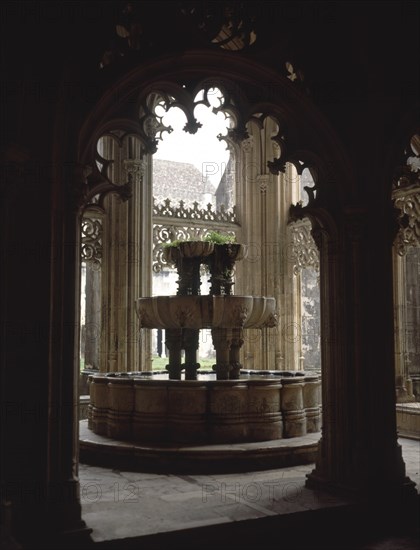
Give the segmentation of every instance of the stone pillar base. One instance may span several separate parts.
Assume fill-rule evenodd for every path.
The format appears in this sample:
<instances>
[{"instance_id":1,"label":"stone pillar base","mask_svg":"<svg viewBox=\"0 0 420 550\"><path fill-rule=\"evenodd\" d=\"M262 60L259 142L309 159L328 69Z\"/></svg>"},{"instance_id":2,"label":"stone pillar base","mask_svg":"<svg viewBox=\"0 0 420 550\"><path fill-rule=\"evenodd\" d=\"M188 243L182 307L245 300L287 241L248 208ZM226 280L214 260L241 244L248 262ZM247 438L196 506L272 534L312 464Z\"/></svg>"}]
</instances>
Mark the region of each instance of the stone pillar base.
<instances>
[{"instance_id":1,"label":"stone pillar base","mask_svg":"<svg viewBox=\"0 0 420 550\"><path fill-rule=\"evenodd\" d=\"M375 484L367 485L357 485L354 480L344 481L335 481L325 478L314 469L311 473L307 475L306 487L310 489L323 491L340 496L346 497L371 504L375 502L375 506L381 504L388 509L392 506L398 509L402 506L418 510L418 495L415 484L410 478L406 477L399 483L390 484L389 480L384 480L380 484L378 479Z\"/></svg>"}]
</instances>

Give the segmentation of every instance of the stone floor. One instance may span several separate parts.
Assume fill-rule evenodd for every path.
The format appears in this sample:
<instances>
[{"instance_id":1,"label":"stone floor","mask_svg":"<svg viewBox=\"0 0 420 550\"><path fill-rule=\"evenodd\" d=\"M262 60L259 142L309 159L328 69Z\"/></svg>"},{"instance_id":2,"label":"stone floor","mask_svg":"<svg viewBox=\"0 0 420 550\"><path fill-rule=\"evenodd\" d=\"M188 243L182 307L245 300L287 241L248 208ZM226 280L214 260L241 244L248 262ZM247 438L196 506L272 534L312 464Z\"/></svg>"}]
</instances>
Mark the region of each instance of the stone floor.
<instances>
[{"instance_id":1,"label":"stone floor","mask_svg":"<svg viewBox=\"0 0 420 550\"><path fill-rule=\"evenodd\" d=\"M271 532L281 533L279 518L287 518L287 527L290 531L292 525L310 525L301 518L311 517L320 527L323 523L339 525L345 516L347 526L350 513L345 499L310 490L304 486L306 474L310 472L313 465L297 466L279 469L235 474L195 475L168 475L122 471L80 464L80 482L83 519L92 530L92 538L101 548L135 548L140 547L144 548L189 547L186 541L191 542L191 547L212 545L211 540L220 531L219 541L226 543L230 536L242 545L248 541L250 545L255 534L260 531L259 547L272 548L268 541ZM419 545L415 533L405 534L391 538L372 537L357 546L346 546L346 534L343 532L343 540L330 542L310 548L359 548L365 550L419 550ZM420 492L420 441L400 438L408 475L416 484L417 492ZM290 543L286 546L272 545L278 548L308 548ZM268 536L264 542L264 532Z\"/></svg>"}]
</instances>

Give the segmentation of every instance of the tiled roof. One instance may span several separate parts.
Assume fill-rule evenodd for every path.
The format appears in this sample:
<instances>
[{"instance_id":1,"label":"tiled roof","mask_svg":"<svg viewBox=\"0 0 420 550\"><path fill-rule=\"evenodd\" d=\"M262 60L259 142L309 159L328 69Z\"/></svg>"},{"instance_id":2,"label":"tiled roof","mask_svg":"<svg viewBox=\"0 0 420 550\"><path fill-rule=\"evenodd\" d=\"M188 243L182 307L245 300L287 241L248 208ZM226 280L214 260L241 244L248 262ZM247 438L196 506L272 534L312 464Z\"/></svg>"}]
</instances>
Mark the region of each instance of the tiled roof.
<instances>
[{"instance_id":1,"label":"tiled roof","mask_svg":"<svg viewBox=\"0 0 420 550\"><path fill-rule=\"evenodd\" d=\"M169 198L175 200L182 200L190 202L196 201L201 202L204 198L204 193L208 193L215 194L215 188L202 174L196 167L191 164L173 161L153 159L153 195L158 198Z\"/></svg>"}]
</instances>

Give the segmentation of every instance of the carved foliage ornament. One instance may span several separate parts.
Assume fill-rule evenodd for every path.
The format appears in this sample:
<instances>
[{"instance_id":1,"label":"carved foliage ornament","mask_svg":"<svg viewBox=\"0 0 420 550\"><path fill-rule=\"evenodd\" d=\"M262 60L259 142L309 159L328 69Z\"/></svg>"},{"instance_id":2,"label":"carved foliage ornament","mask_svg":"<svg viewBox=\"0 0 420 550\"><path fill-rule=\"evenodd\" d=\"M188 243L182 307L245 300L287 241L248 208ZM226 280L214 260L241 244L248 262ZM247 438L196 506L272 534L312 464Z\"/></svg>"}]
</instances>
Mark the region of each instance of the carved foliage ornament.
<instances>
[{"instance_id":1,"label":"carved foliage ornament","mask_svg":"<svg viewBox=\"0 0 420 550\"><path fill-rule=\"evenodd\" d=\"M393 192L392 196L395 208L399 211L398 221L400 228L394 243L398 254L403 257L410 247L420 247L420 138L420 134L414 134L411 139L409 146L406 147L405 156L406 164L402 166L397 170L393 185Z\"/></svg>"},{"instance_id":2,"label":"carved foliage ornament","mask_svg":"<svg viewBox=\"0 0 420 550\"><path fill-rule=\"evenodd\" d=\"M404 192L398 196L394 196L394 205L400 212L399 220L400 228L395 241L397 252L400 256L404 256L410 247L420 247L420 185Z\"/></svg>"},{"instance_id":3,"label":"carved foliage ornament","mask_svg":"<svg viewBox=\"0 0 420 550\"><path fill-rule=\"evenodd\" d=\"M242 2L205 2L201 3L193 2L181 2L181 10L184 15L194 22L197 27L207 38L213 44L223 49L233 51L239 51L250 47L256 42L257 36L255 29L255 9L250 3Z\"/></svg>"},{"instance_id":4,"label":"carved foliage ornament","mask_svg":"<svg viewBox=\"0 0 420 550\"><path fill-rule=\"evenodd\" d=\"M289 228L291 255L293 262L293 273L297 274L304 268L310 267L319 272L319 252L311 232L312 228L310 221L306 219L290 224Z\"/></svg>"},{"instance_id":5,"label":"carved foliage ornament","mask_svg":"<svg viewBox=\"0 0 420 550\"><path fill-rule=\"evenodd\" d=\"M187 323L191 323L192 322L194 318L194 314L190 307L180 307L178 308L177 308L174 315L177 321L181 327L184 327Z\"/></svg>"},{"instance_id":6,"label":"carved foliage ornament","mask_svg":"<svg viewBox=\"0 0 420 550\"><path fill-rule=\"evenodd\" d=\"M279 322L277 313L271 313L261 328L273 328L278 326L278 322Z\"/></svg>"},{"instance_id":7,"label":"carved foliage ornament","mask_svg":"<svg viewBox=\"0 0 420 550\"><path fill-rule=\"evenodd\" d=\"M242 2L205 2L201 3L184 1L171 3L165 6L166 17L173 22L174 34L179 26L185 27L186 22L191 28L189 34L192 38L200 37L200 41L190 46L200 47L203 41L211 46L233 51L240 51L253 45L257 37L255 29L255 7ZM157 22L152 34L157 37L159 33L159 18L162 14L150 5L154 3L129 1L121 3L121 8L115 16L115 26L109 40L109 44L103 53L99 65L101 69L137 52L156 49L156 42L151 38L150 23L153 20Z\"/></svg>"},{"instance_id":8,"label":"carved foliage ornament","mask_svg":"<svg viewBox=\"0 0 420 550\"><path fill-rule=\"evenodd\" d=\"M238 326L243 327L248 317L249 311L248 307L242 306L236 306L231 313L231 319L234 325L234 326Z\"/></svg>"}]
</instances>

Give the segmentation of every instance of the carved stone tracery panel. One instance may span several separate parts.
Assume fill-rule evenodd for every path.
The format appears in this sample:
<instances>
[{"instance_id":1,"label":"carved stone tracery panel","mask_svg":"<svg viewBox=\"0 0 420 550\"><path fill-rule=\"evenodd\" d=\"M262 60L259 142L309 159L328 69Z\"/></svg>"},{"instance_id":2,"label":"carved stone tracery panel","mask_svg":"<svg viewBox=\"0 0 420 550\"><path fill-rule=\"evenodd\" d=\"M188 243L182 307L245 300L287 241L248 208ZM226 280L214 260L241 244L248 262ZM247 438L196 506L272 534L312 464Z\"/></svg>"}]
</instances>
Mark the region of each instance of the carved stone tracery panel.
<instances>
[{"instance_id":1,"label":"carved stone tracery panel","mask_svg":"<svg viewBox=\"0 0 420 550\"><path fill-rule=\"evenodd\" d=\"M307 219L289 224L289 230L291 245L291 255L293 262L293 272L296 276L303 268L311 267L317 271L319 271L319 251L312 235L312 227L311 222Z\"/></svg>"},{"instance_id":2,"label":"carved stone tracery panel","mask_svg":"<svg viewBox=\"0 0 420 550\"><path fill-rule=\"evenodd\" d=\"M81 224L81 261L92 264L94 266L99 267L102 260L102 237L103 233L102 220L97 218L89 217L85 215L82 219Z\"/></svg>"},{"instance_id":3,"label":"carved stone tracery panel","mask_svg":"<svg viewBox=\"0 0 420 550\"><path fill-rule=\"evenodd\" d=\"M228 223L237 223L236 218L236 209L234 205L231 209L226 209L223 204L216 211L210 202L205 209L195 200L191 205L182 200L175 202L168 198L160 199L154 198L153 213L153 217L167 217L185 220L199 220L203 222Z\"/></svg>"}]
</instances>

